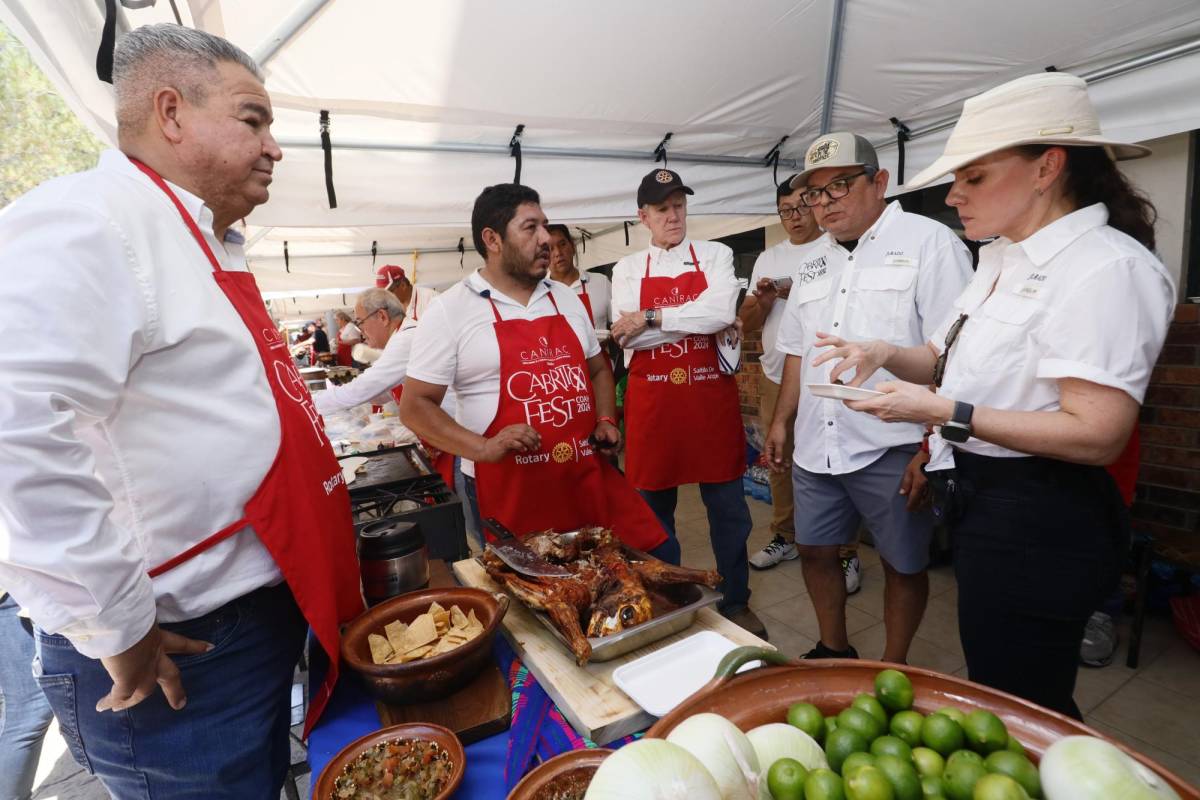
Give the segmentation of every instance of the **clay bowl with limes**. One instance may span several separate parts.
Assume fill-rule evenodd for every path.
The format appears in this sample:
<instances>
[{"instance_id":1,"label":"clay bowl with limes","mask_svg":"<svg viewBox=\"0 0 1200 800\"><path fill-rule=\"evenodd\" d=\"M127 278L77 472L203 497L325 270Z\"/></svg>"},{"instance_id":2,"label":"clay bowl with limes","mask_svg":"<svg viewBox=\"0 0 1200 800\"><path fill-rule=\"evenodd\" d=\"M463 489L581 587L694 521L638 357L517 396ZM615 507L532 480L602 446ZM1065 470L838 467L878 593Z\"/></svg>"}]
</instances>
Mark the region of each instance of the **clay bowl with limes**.
<instances>
[{"instance_id":1,"label":"clay bowl with limes","mask_svg":"<svg viewBox=\"0 0 1200 800\"><path fill-rule=\"evenodd\" d=\"M360 676L370 693L384 702L398 705L436 700L449 695L471 682L492 658L492 645L509 603L509 596L467 587L427 588L400 595L378 604L350 622L342 634L341 653L345 665ZM426 613L435 601L447 610L457 604L464 614L474 611L483 628L482 633L458 647L442 654L405 663L377 664L372 659L368 639L369 634L383 634L384 625L397 620L409 624L417 617Z\"/></svg>"},{"instance_id":2,"label":"clay bowl with limes","mask_svg":"<svg viewBox=\"0 0 1200 800\"><path fill-rule=\"evenodd\" d=\"M828 717L850 707L858 694L875 692L875 678L881 671L898 668L889 663L861 660L791 660L777 651L763 648L743 647L730 652L719 665L715 678L672 710L649 729L645 736L664 738L679 724L694 714L709 712L723 716L745 732L768 723L787 721L788 708L794 703L810 703ZM1009 734L1020 742L1035 765L1049 746L1065 736L1080 735L1106 739L1158 774L1185 800L1200 800L1200 792L1177 775L1121 743L1077 721L1017 697L959 678L911 666L898 667L911 680L913 710L928 715L949 705L968 712L978 709L992 712L1004 723ZM737 673L747 663L760 660L771 665Z\"/></svg>"}]
</instances>

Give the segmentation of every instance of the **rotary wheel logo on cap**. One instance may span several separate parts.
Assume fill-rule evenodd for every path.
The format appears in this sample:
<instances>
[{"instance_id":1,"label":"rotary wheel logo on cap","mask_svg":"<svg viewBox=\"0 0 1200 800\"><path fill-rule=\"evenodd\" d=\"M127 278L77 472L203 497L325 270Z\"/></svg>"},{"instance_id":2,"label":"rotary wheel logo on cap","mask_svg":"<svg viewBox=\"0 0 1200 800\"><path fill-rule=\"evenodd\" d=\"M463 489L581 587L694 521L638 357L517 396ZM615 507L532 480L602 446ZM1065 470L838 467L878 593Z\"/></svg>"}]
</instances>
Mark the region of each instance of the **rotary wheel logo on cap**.
<instances>
[{"instance_id":1,"label":"rotary wheel logo on cap","mask_svg":"<svg viewBox=\"0 0 1200 800\"><path fill-rule=\"evenodd\" d=\"M685 383L687 379L687 372L682 368L673 368L669 374L670 379L673 384L679 385Z\"/></svg>"},{"instance_id":2,"label":"rotary wheel logo on cap","mask_svg":"<svg viewBox=\"0 0 1200 800\"><path fill-rule=\"evenodd\" d=\"M655 178L657 182L665 184L673 182L673 174L667 170L661 170L656 173Z\"/></svg>"},{"instance_id":3,"label":"rotary wheel logo on cap","mask_svg":"<svg viewBox=\"0 0 1200 800\"><path fill-rule=\"evenodd\" d=\"M551 454L556 463L565 463L573 457L574 451L570 444L564 442L560 442L553 447Z\"/></svg>"},{"instance_id":4,"label":"rotary wheel logo on cap","mask_svg":"<svg viewBox=\"0 0 1200 800\"><path fill-rule=\"evenodd\" d=\"M833 138L816 142L809 151L808 159L809 163L814 164L822 162L835 156L839 148L839 142Z\"/></svg>"}]
</instances>

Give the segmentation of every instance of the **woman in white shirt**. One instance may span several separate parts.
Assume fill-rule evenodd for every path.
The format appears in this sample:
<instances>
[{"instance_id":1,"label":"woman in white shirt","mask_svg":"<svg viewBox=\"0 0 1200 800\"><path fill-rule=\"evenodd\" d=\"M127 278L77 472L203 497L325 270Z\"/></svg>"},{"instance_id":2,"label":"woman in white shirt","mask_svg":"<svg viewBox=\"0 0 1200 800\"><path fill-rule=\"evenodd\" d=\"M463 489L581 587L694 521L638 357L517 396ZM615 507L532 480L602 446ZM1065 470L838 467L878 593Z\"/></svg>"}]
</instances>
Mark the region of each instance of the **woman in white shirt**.
<instances>
[{"instance_id":1,"label":"woman in white shirt","mask_svg":"<svg viewBox=\"0 0 1200 800\"><path fill-rule=\"evenodd\" d=\"M952 171L955 179L946 202L957 209L968 239L997 238L982 249L976 277L956 302L955 312L924 346L901 348L881 342L848 343L830 336L816 344L831 347L813 363L841 358L830 374L857 386L882 367L901 379L876 386L885 395L849 405L889 421L917 421L935 427L929 475L954 538L960 633L970 678L1080 719L1072 695L1085 620L1115 586L1128 545L1128 518L1115 484L1103 467L1115 461L1127 444L1171 317L1176 297L1172 279L1154 253L1154 208L1121 174L1112 160L1147 155L1148 149L1103 138L1083 80L1063 73L1044 73L1017 79L968 100L941 158L907 185L920 187Z\"/></svg>"},{"instance_id":2,"label":"woman in white shirt","mask_svg":"<svg viewBox=\"0 0 1200 800\"><path fill-rule=\"evenodd\" d=\"M362 331L354 323L349 314L340 310L334 313L338 325L337 348L337 361L340 366L353 366L353 361L351 352L355 344L363 341Z\"/></svg>"}]
</instances>

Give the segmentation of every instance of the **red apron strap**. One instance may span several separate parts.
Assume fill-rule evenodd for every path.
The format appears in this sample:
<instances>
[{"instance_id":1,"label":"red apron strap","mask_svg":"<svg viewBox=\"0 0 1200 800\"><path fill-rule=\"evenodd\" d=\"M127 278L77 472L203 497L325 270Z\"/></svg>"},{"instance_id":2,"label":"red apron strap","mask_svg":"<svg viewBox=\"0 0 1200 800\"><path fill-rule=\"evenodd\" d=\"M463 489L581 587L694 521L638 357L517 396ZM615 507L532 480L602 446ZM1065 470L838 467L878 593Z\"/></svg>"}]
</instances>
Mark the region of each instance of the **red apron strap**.
<instances>
[{"instance_id":1,"label":"red apron strap","mask_svg":"<svg viewBox=\"0 0 1200 800\"><path fill-rule=\"evenodd\" d=\"M580 279L581 287L581 294L588 295L587 283L588 282L581 277Z\"/></svg>"},{"instance_id":2,"label":"red apron strap","mask_svg":"<svg viewBox=\"0 0 1200 800\"><path fill-rule=\"evenodd\" d=\"M214 546L224 540L229 538L248 525L248 519L244 517L204 539L197 544L148 571L149 577L154 578L170 570Z\"/></svg>"},{"instance_id":3,"label":"red apron strap","mask_svg":"<svg viewBox=\"0 0 1200 800\"><path fill-rule=\"evenodd\" d=\"M550 301L554 307L556 315L562 316L553 294L553 290L547 295Z\"/></svg>"},{"instance_id":4,"label":"red apron strap","mask_svg":"<svg viewBox=\"0 0 1200 800\"><path fill-rule=\"evenodd\" d=\"M695 270L697 272L701 271L700 264L699 260L696 255L693 244L689 241L689 250Z\"/></svg>"},{"instance_id":5,"label":"red apron strap","mask_svg":"<svg viewBox=\"0 0 1200 800\"><path fill-rule=\"evenodd\" d=\"M487 298L490 304L492 309L497 323L504 321L498 310L496 303L492 299L489 294Z\"/></svg>"},{"instance_id":6,"label":"red apron strap","mask_svg":"<svg viewBox=\"0 0 1200 800\"><path fill-rule=\"evenodd\" d=\"M222 271L221 266L190 213L186 209L176 195L166 184L163 178L142 162L130 156L130 161L153 182L161 189L176 207L189 230L210 262L214 270L218 272Z\"/></svg>"},{"instance_id":7,"label":"red apron strap","mask_svg":"<svg viewBox=\"0 0 1200 800\"><path fill-rule=\"evenodd\" d=\"M646 257L646 264L644 278L650 278L651 255L648 249Z\"/></svg>"}]
</instances>

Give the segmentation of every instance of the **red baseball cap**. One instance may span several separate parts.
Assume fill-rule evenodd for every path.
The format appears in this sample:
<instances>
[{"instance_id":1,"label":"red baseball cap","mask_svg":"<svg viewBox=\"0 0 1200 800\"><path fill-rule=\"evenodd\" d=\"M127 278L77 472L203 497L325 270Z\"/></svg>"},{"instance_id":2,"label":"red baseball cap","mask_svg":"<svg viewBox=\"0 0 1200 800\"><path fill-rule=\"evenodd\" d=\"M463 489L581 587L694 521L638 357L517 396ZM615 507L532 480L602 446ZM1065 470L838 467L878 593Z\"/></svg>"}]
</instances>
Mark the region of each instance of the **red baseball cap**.
<instances>
[{"instance_id":1,"label":"red baseball cap","mask_svg":"<svg viewBox=\"0 0 1200 800\"><path fill-rule=\"evenodd\" d=\"M405 271L401 266L395 265L384 265L377 270L376 287L387 289L392 283L405 277Z\"/></svg>"}]
</instances>

